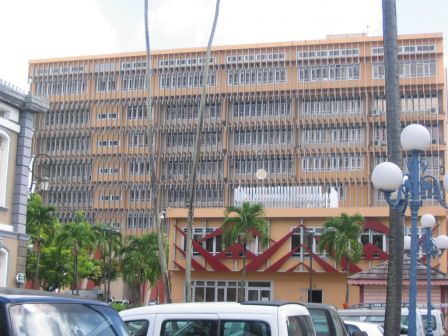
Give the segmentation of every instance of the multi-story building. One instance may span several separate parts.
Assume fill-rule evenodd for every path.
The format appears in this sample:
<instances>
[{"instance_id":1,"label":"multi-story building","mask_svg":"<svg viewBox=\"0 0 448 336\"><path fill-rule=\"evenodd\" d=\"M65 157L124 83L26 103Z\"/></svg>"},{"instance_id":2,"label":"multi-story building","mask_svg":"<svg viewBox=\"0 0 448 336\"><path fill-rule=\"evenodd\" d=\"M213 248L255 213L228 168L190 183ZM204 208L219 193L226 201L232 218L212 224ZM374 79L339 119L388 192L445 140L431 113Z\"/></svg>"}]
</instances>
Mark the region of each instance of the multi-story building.
<instances>
[{"instance_id":1,"label":"multi-story building","mask_svg":"<svg viewBox=\"0 0 448 336\"><path fill-rule=\"evenodd\" d=\"M28 194L34 114L47 111L49 107L47 103L20 90L0 80L0 287L14 287L23 285L26 265L26 257L29 237L26 233L26 215Z\"/></svg>"},{"instance_id":2,"label":"multi-story building","mask_svg":"<svg viewBox=\"0 0 448 336\"><path fill-rule=\"evenodd\" d=\"M387 258L388 209L380 192L371 186L370 175L373 167L386 159L386 111L384 89L383 38L361 35L329 37L325 40L214 47L211 53L196 200L194 282L195 298L200 301L201 293L209 300L231 299L241 270L240 252L237 248L223 252L219 228L222 222L224 207L244 201L261 202L265 205L267 218L271 221L271 245L267 252L259 249L255 239L250 247L252 263L248 269L249 297L260 297L305 299L310 274L306 236L312 232L313 289L329 303L342 304L344 291L331 289L345 283L344 265L335 265L334 260L315 248L325 219L339 214L361 212L366 218L365 231L361 239L365 247L366 258L352 270L360 270ZM168 209L171 247L169 265L174 289L173 300L183 300L182 284L185 264L183 246L188 185L200 95L201 75L205 52L204 48L157 51L153 52L151 78L146 78L146 53L134 53L39 60L31 61L29 73L33 92L50 100L50 111L37 121L34 151L51 155L50 188L45 197L46 202L58 205L62 219L69 220L76 209L82 209L92 221L118 226L125 235L142 233L150 229L148 143L146 133L146 87L149 83L153 98L156 133L155 149L162 207ZM429 173L441 178L445 172L445 136L446 104L443 56L443 38L441 34L399 36L399 69L401 93L401 118L403 126L417 122L427 126L433 142L426 153ZM423 203L438 219L440 232L446 233L446 212L437 206L436 201L429 199ZM256 171L262 168L268 173L265 179L257 179Z\"/></svg>"}]
</instances>

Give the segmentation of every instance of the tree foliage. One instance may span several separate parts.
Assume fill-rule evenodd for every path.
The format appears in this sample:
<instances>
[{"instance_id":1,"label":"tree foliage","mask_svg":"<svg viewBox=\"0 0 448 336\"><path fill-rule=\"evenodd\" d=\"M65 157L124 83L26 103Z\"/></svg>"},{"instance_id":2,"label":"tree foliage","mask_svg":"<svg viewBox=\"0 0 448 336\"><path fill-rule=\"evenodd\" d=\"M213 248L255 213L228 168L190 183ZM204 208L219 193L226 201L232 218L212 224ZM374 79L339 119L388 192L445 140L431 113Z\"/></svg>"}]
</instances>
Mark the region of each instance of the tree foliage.
<instances>
[{"instance_id":1,"label":"tree foliage","mask_svg":"<svg viewBox=\"0 0 448 336\"><path fill-rule=\"evenodd\" d=\"M257 236L261 247L266 247L269 242L269 232L270 224L264 217L264 209L261 203L252 204L248 202L243 202L241 206L228 206L225 210L225 218L222 226L223 232L223 243L225 247L227 247L237 242L243 246L243 264L241 286L239 296L239 300L244 300L246 290L245 286L246 264L246 252L247 244Z\"/></svg>"},{"instance_id":2,"label":"tree foliage","mask_svg":"<svg viewBox=\"0 0 448 336\"><path fill-rule=\"evenodd\" d=\"M107 282L109 280L114 280L119 276L120 263L118 259L122 246L120 233L115 231L112 228L96 225L92 228L96 238L95 247L99 255L100 262L99 269L95 277L92 279L96 285L104 284L104 293L108 293L110 289L106 288Z\"/></svg>"},{"instance_id":3,"label":"tree foliage","mask_svg":"<svg viewBox=\"0 0 448 336\"><path fill-rule=\"evenodd\" d=\"M132 289L132 302L137 303L135 302L141 303L142 300L140 295L143 284L148 280L152 286L161 275L161 269L158 254L158 248L157 235L154 233L148 233L141 236L129 236L122 250L122 271L124 280L127 282Z\"/></svg>"},{"instance_id":4,"label":"tree foliage","mask_svg":"<svg viewBox=\"0 0 448 336\"><path fill-rule=\"evenodd\" d=\"M31 242L33 249L33 253L28 252L31 261L27 261L27 267L26 272L29 279L33 278L33 286L36 290L41 288L42 278L40 275L42 250L52 245L56 233L60 226L58 221L53 214L55 207L50 205L48 206L43 205L42 199L40 195L33 192L28 200L27 209L27 225L26 229L31 238Z\"/></svg>"},{"instance_id":5,"label":"tree foliage","mask_svg":"<svg viewBox=\"0 0 448 336\"><path fill-rule=\"evenodd\" d=\"M345 258L347 263L346 270L348 277L350 272L349 263L353 262L357 263L360 259L362 254L362 245L359 239L363 229L364 219L362 215L358 214L351 216L343 212L339 217L334 217L327 220L324 224L324 232L321 236L318 244L318 248L321 252L324 250L335 257L337 263L341 263L342 258ZM349 299L349 292L348 283L347 281L346 290L346 298L345 303L348 303Z\"/></svg>"},{"instance_id":6,"label":"tree foliage","mask_svg":"<svg viewBox=\"0 0 448 336\"><path fill-rule=\"evenodd\" d=\"M87 221L83 213L78 211L75 215L75 220L64 225L61 229L56 238L56 245L61 249L69 249L73 257L73 288L77 294L79 293L78 289L79 273L79 257L86 253L90 253L95 244L95 236L93 232L92 227Z\"/></svg>"}]
</instances>

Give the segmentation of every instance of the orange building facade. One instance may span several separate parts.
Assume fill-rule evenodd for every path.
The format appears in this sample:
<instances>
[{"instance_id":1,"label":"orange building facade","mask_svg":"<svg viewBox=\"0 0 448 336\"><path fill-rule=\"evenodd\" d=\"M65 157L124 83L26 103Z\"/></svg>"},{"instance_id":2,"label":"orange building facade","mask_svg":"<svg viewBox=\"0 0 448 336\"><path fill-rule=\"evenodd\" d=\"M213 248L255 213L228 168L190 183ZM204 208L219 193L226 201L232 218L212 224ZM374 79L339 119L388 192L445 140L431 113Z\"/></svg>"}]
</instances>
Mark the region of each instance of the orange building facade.
<instances>
[{"instance_id":1,"label":"orange building facade","mask_svg":"<svg viewBox=\"0 0 448 336\"><path fill-rule=\"evenodd\" d=\"M357 265L350 265L350 272L357 272L387 259L388 229L388 209L381 193L373 188L369 178L373 167L386 159L386 137L383 51L382 38L362 35L328 37L323 40L296 42L214 47L211 53L195 208L194 238L193 288L195 300L234 300L242 269L241 247L236 245L224 251L219 233L225 206L246 201L264 203L270 224L271 243L267 249L260 249L256 239L249 245L248 268L248 297L252 299L284 299L306 301L310 286L316 299L339 306L345 298L345 265L336 265L334 259L317 250L316 246L324 220L342 213L361 213L366 219L362 240L365 258ZM174 301L182 301L185 262L183 244L186 221L186 203L205 49L156 50L152 56L152 71L149 81L146 75L146 55L142 53L91 56L31 61L29 73L33 93L46 97L50 103L50 111L36 121L34 152L48 154L52 159L42 159L40 167L47 167L51 188L43 194L45 201L58 206L61 220L70 220L77 209L83 210L91 221L118 227L124 235L137 235L152 230L149 188L148 144L146 133L146 85L152 90L155 121L155 149L162 207L166 209L170 243L169 262ZM425 154L428 162L428 172L442 179L446 167L445 148L446 95L442 34L399 36L399 56L402 126L419 122L429 129L433 142ZM422 213L431 212L438 218L437 233L446 233L446 212L430 199L424 202ZM351 288L351 302L359 302L358 288ZM256 179L256 171L262 168L268 173L265 179ZM441 259L433 262L446 271L446 260ZM311 258L308 249L309 241L312 247ZM406 231L411 224L406 217Z\"/></svg>"}]
</instances>

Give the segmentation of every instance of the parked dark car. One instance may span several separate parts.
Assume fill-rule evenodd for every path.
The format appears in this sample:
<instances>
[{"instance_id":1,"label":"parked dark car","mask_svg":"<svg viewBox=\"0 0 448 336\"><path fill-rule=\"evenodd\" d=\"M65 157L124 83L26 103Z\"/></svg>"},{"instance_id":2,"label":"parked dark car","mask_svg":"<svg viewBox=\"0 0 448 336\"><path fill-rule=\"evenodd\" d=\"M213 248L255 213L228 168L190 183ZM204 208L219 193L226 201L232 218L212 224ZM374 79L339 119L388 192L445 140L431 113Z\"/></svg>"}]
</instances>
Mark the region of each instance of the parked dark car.
<instances>
[{"instance_id":1,"label":"parked dark car","mask_svg":"<svg viewBox=\"0 0 448 336\"><path fill-rule=\"evenodd\" d=\"M39 291L7 288L0 288L0 336L18 335L23 336L39 335L54 336L104 336L108 335L121 336L129 335L126 327L116 311L111 307L103 302L83 299L71 296Z\"/></svg>"},{"instance_id":2,"label":"parked dark car","mask_svg":"<svg viewBox=\"0 0 448 336\"><path fill-rule=\"evenodd\" d=\"M302 303L309 311L313 322L316 333L316 336L350 336L343 321L339 315L337 310L333 306L325 304L315 303Z\"/></svg>"}]
</instances>

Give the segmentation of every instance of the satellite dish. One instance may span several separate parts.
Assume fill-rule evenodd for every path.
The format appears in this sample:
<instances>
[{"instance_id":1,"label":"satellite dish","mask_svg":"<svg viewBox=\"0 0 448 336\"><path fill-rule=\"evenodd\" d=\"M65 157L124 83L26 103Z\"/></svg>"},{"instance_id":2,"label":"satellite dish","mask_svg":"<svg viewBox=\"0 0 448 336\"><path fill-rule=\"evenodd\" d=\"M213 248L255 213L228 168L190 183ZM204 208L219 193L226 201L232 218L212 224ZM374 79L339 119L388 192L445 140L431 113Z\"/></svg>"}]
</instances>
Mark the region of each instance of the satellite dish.
<instances>
[{"instance_id":1,"label":"satellite dish","mask_svg":"<svg viewBox=\"0 0 448 336\"><path fill-rule=\"evenodd\" d=\"M265 169L261 168L256 171L256 178L259 180L263 180L267 177L267 173Z\"/></svg>"}]
</instances>

